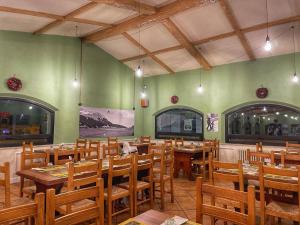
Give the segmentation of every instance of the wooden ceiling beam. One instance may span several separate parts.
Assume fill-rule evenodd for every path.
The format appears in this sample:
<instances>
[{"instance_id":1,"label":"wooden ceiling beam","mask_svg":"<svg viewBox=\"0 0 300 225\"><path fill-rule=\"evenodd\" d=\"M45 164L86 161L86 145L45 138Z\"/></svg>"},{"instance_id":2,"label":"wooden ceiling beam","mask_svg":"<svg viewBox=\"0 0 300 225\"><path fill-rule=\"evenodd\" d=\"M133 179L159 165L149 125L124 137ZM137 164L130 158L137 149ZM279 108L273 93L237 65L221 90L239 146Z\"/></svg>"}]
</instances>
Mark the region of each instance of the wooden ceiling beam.
<instances>
[{"instance_id":1,"label":"wooden ceiling beam","mask_svg":"<svg viewBox=\"0 0 300 225\"><path fill-rule=\"evenodd\" d=\"M27 15L31 16L47 18L52 19L59 20L63 20L64 18L65 17L53 14L41 12L34 11L22 9L14 8L10 7L0 6L0 12L7 12L11 13Z\"/></svg>"},{"instance_id":2,"label":"wooden ceiling beam","mask_svg":"<svg viewBox=\"0 0 300 225\"><path fill-rule=\"evenodd\" d=\"M88 20L84 19L76 18L74 17L80 14L89 10L97 5L98 4L94 2L90 2L86 4L77 9L76 9L64 16L63 15L63 19L57 20L56 20L33 32L35 34L40 34L44 33L53 28L59 25L65 21L71 21L81 23L89 24L107 27L107 26L111 26L110 25L103 23L95 21Z\"/></svg>"},{"instance_id":3,"label":"wooden ceiling beam","mask_svg":"<svg viewBox=\"0 0 300 225\"><path fill-rule=\"evenodd\" d=\"M245 35L240 29L240 28L239 24L234 14L232 9L227 0L219 0L221 6L223 10L225 15L229 21L231 25L234 30L240 41L250 60L255 60L254 52L253 51Z\"/></svg>"},{"instance_id":4,"label":"wooden ceiling beam","mask_svg":"<svg viewBox=\"0 0 300 225\"><path fill-rule=\"evenodd\" d=\"M170 19L169 18L163 21L164 26L168 29L168 30L176 39L197 61L204 69L208 70L212 68L212 67L205 58L196 48L188 39Z\"/></svg>"},{"instance_id":5,"label":"wooden ceiling beam","mask_svg":"<svg viewBox=\"0 0 300 225\"><path fill-rule=\"evenodd\" d=\"M161 66L168 71L168 72L173 74L174 72L171 68L164 63L157 57L151 53L148 49L143 46L130 35L128 33L124 32L122 35L126 38L133 44L137 47L140 48L150 57Z\"/></svg>"},{"instance_id":6,"label":"wooden ceiling beam","mask_svg":"<svg viewBox=\"0 0 300 225\"><path fill-rule=\"evenodd\" d=\"M178 13L194 7L206 4L206 1L200 0L178 0L163 7L157 8L156 13L147 16L143 15L138 16L134 18L123 22L111 28L108 28L101 31L96 32L86 36L84 39L89 42L96 42L101 40L112 36L119 35L131 29L137 28L146 24L161 21L170 17Z\"/></svg>"},{"instance_id":7,"label":"wooden ceiling beam","mask_svg":"<svg viewBox=\"0 0 300 225\"><path fill-rule=\"evenodd\" d=\"M143 3L139 3L139 1L133 0L89 0L96 3L100 3L114 6L119 8L123 8L135 11L145 15L150 15L155 13L156 12L156 8L147 4Z\"/></svg>"}]
</instances>

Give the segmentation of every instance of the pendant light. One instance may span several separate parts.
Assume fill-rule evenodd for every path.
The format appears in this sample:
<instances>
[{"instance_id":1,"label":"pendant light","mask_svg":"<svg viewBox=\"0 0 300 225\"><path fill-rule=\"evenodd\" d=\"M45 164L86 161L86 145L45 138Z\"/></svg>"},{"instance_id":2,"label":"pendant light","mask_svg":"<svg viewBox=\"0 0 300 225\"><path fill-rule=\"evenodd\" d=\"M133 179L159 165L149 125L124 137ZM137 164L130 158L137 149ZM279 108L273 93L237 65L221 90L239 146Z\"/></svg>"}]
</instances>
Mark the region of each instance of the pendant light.
<instances>
[{"instance_id":1,"label":"pendant light","mask_svg":"<svg viewBox=\"0 0 300 225\"><path fill-rule=\"evenodd\" d=\"M139 64L135 71L135 75L138 77L142 77L143 75L143 71L141 63L141 59L139 59ZM140 32L141 24L139 24L139 28L138 32L139 36L139 42L138 40L139 46L139 57L141 54L141 41ZM140 0L139 1L139 18L141 14L140 11L141 13L141 5Z\"/></svg>"},{"instance_id":2,"label":"pendant light","mask_svg":"<svg viewBox=\"0 0 300 225\"><path fill-rule=\"evenodd\" d=\"M79 82L77 78L77 65L76 61L78 60L75 60L75 77L73 81L73 87L77 88L79 86ZM75 29L75 36L78 37L78 27L76 24Z\"/></svg>"},{"instance_id":3,"label":"pendant light","mask_svg":"<svg viewBox=\"0 0 300 225\"><path fill-rule=\"evenodd\" d=\"M200 83L198 87L197 88L197 92L199 93L203 93L204 90L202 84L202 79L201 68L200 71Z\"/></svg>"},{"instance_id":4,"label":"pendant light","mask_svg":"<svg viewBox=\"0 0 300 225\"><path fill-rule=\"evenodd\" d=\"M266 52L267 51L271 51L272 47L271 41L269 35L269 25L268 10L268 0L266 0L266 8L267 24L267 34L264 48Z\"/></svg>"},{"instance_id":5,"label":"pendant light","mask_svg":"<svg viewBox=\"0 0 300 225\"><path fill-rule=\"evenodd\" d=\"M145 85L144 84L143 89L141 93L141 98L143 99L147 98L147 93L146 92L147 86Z\"/></svg>"},{"instance_id":6,"label":"pendant light","mask_svg":"<svg viewBox=\"0 0 300 225\"><path fill-rule=\"evenodd\" d=\"M291 30L293 31L293 46L294 50L293 61L294 70L294 74L292 78L292 80L294 83L298 83L299 79L297 74L296 63L296 45L295 41L296 43L295 39L296 41L295 31L295 27L293 26L291 26Z\"/></svg>"}]
</instances>

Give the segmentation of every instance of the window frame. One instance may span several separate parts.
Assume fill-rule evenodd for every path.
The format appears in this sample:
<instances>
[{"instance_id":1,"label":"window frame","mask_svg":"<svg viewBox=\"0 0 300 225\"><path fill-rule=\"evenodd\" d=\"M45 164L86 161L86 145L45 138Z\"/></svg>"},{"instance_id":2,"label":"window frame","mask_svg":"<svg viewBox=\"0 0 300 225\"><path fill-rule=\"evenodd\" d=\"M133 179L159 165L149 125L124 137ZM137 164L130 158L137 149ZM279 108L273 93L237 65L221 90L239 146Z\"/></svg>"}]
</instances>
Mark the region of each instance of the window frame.
<instances>
[{"instance_id":1,"label":"window frame","mask_svg":"<svg viewBox=\"0 0 300 225\"><path fill-rule=\"evenodd\" d=\"M26 103L43 109L44 110L48 111L50 114L50 118L51 122L50 126L51 132L50 134L43 134L35 135L31 134L27 135L0 135L0 139L3 143L0 144L0 148L3 147L12 147L21 145L18 142L19 140L22 144L22 140L27 142L33 140L43 140L41 139L47 140L47 143L40 143L37 141L36 143L33 141L35 145L53 144L54 138L54 133L55 115L55 111L52 109L36 101L29 99L22 98L16 97L0 96L0 101L8 101L6 100L17 102ZM6 144L5 140L14 140L17 142L11 144L9 143Z\"/></svg>"},{"instance_id":2,"label":"window frame","mask_svg":"<svg viewBox=\"0 0 300 225\"><path fill-rule=\"evenodd\" d=\"M178 138L182 138L186 140L203 141L204 137L204 115L203 113L192 109L182 108L172 108L163 111L155 115L155 138L158 139L165 139ZM157 129L157 118L161 115L168 112L173 111L179 111L182 110L192 112L199 115L202 119L202 125L201 134L199 135L192 135L189 133L186 134L182 133L166 132L159 134L158 130Z\"/></svg>"}]
</instances>

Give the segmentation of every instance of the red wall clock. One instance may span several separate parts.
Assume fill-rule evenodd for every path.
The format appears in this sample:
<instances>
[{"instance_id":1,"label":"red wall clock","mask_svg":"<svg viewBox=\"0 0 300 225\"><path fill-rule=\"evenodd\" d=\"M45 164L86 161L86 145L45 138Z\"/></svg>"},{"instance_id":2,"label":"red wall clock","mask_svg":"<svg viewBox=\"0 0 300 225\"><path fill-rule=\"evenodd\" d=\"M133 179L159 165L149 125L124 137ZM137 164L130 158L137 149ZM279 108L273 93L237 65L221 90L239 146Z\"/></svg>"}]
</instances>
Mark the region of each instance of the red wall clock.
<instances>
[{"instance_id":1,"label":"red wall clock","mask_svg":"<svg viewBox=\"0 0 300 225\"><path fill-rule=\"evenodd\" d=\"M268 89L263 87L259 88L256 90L256 96L259 98L266 98L268 95Z\"/></svg>"},{"instance_id":2,"label":"red wall clock","mask_svg":"<svg viewBox=\"0 0 300 225\"><path fill-rule=\"evenodd\" d=\"M178 103L179 99L179 97L175 95L171 97L171 103L175 104Z\"/></svg>"}]
</instances>

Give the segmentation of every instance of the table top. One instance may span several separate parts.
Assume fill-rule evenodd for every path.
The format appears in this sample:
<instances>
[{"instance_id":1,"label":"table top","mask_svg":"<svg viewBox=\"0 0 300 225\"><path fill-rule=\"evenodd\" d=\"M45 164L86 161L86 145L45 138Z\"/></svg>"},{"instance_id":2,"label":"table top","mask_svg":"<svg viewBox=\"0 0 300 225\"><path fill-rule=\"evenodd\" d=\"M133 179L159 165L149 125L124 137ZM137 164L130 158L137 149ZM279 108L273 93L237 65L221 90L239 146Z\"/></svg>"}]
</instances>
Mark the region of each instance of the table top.
<instances>
[{"instance_id":1,"label":"table top","mask_svg":"<svg viewBox=\"0 0 300 225\"><path fill-rule=\"evenodd\" d=\"M172 218L173 217L165 213L154 210L149 210L135 217L125 221L120 224L123 225L131 225L136 224L136 225L140 224L147 225L161 225L166 220L170 218ZM189 221L183 224L190 225L195 225L197 224L191 221Z\"/></svg>"},{"instance_id":2,"label":"table top","mask_svg":"<svg viewBox=\"0 0 300 225\"><path fill-rule=\"evenodd\" d=\"M193 154L202 152L201 146L199 145L195 145L193 149L191 146L184 146L174 147L174 152L179 152Z\"/></svg>"},{"instance_id":3,"label":"table top","mask_svg":"<svg viewBox=\"0 0 300 225\"><path fill-rule=\"evenodd\" d=\"M25 178L29 179L47 186L52 186L56 185L61 184L67 181L68 175L68 173L66 165L52 165L54 166L50 166L39 168L33 168L31 169L18 171L16 174ZM108 160L103 160L102 163L102 173L107 173L109 164ZM82 165L84 165L88 163L93 163L96 161L91 160L89 161L79 162L75 163L75 166Z\"/></svg>"}]
</instances>

